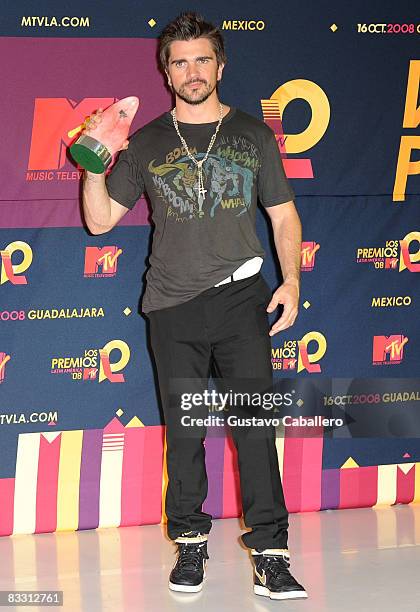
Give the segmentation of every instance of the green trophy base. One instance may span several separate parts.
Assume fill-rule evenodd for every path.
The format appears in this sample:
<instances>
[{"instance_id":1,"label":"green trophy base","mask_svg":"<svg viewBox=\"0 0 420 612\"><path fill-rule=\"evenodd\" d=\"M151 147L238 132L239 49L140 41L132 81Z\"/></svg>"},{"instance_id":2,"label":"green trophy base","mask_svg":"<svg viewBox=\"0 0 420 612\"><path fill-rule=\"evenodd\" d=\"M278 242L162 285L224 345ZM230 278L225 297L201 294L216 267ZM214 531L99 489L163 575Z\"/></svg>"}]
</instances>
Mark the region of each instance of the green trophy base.
<instances>
[{"instance_id":1,"label":"green trophy base","mask_svg":"<svg viewBox=\"0 0 420 612\"><path fill-rule=\"evenodd\" d=\"M70 148L70 152L74 160L82 167L90 172L99 174L104 172L111 162L112 156L108 149L96 139L85 134L80 136Z\"/></svg>"}]
</instances>

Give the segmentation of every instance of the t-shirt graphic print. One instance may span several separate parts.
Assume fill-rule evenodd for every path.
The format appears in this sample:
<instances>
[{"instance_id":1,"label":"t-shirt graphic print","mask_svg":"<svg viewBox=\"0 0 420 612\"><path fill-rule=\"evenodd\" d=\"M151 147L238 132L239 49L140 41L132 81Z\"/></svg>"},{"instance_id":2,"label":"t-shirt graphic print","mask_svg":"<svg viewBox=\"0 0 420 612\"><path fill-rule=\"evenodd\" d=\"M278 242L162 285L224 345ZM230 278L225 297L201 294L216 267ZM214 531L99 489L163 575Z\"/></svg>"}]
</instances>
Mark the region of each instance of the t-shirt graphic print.
<instances>
[{"instance_id":1,"label":"t-shirt graphic print","mask_svg":"<svg viewBox=\"0 0 420 612\"><path fill-rule=\"evenodd\" d=\"M205 187L204 198L200 198L198 192L198 167L188 156L184 156L178 160L171 163L156 164L156 160L152 160L148 166L148 170L152 175L156 195L164 200L168 208L167 214L182 222L196 218L201 218L206 214L211 218L215 217L217 209L226 210L232 210L237 217L248 211L252 203L252 189L259 167L259 156L255 145L244 138L232 135L233 136L222 136L219 142L219 154L210 154L203 164L203 179ZM191 152L198 161L204 158L205 154L198 154Z\"/></svg>"}]
</instances>

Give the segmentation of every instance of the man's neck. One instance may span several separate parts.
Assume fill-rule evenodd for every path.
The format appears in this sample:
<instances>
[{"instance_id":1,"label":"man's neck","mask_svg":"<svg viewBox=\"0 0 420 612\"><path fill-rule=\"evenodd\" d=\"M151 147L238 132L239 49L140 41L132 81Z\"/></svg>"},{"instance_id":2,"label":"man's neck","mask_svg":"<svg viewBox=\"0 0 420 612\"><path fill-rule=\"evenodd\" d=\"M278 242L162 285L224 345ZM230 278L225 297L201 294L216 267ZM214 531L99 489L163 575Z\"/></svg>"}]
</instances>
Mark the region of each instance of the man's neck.
<instances>
[{"instance_id":1,"label":"man's neck","mask_svg":"<svg viewBox=\"0 0 420 612\"><path fill-rule=\"evenodd\" d=\"M219 99L216 97L211 97L201 104L195 105L186 103L185 101L177 97L176 102L176 116L178 121L185 123L190 123L194 124L207 123L218 121L220 116L220 112ZM222 116L224 117L230 110L229 106L222 104Z\"/></svg>"}]
</instances>

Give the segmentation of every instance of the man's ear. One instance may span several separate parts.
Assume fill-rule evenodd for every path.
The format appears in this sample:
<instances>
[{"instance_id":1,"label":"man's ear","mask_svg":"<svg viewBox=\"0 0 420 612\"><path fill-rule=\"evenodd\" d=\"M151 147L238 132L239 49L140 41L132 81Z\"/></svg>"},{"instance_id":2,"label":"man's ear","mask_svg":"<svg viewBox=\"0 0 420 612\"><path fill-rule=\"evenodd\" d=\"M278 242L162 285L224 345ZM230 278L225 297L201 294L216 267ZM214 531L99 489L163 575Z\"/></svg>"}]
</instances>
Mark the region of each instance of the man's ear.
<instances>
[{"instance_id":1,"label":"man's ear","mask_svg":"<svg viewBox=\"0 0 420 612\"><path fill-rule=\"evenodd\" d=\"M165 70L165 73L167 77L169 87L173 87L172 86L171 80L169 74L167 70Z\"/></svg>"},{"instance_id":2,"label":"man's ear","mask_svg":"<svg viewBox=\"0 0 420 612\"><path fill-rule=\"evenodd\" d=\"M219 81L221 80L223 71L225 64L221 64L218 66L217 81Z\"/></svg>"}]
</instances>

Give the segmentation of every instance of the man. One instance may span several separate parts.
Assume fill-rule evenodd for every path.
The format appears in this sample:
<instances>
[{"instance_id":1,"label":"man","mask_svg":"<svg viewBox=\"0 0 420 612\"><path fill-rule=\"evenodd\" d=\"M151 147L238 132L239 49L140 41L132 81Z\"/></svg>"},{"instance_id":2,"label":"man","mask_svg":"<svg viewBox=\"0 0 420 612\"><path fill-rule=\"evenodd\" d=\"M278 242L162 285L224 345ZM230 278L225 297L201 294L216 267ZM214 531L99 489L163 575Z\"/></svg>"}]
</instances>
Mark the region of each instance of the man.
<instances>
[{"instance_id":1,"label":"man","mask_svg":"<svg viewBox=\"0 0 420 612\"><path fill-rule=\"evenodd\" d=\"M156 362L166 426L168 483L166 505L168 536L178 544L177 562L171 572L169 586L172 590L190 592L201 591L208 557L207 542L212 517L201 509L207 494L204 445L205 428L199 426L194 436L181 432L171 386L175 380L197 391L213 366L222 380L232 380L239 390L239 377L260 390L269 386L272 380L270 336L292 325L298 313L301 230L300 220L293 202L294 194L286 178L273 131L261 121L218 100L217 84L221 79L226 59L221 32L194 13L182 13L162 31L159 41L159 58L170 88L175 93L175 108L147 124L122 145L123 150L108 176L85 173L83 204L87 225L94 235L110 231L146 190L152 203L154 228L153 243L142 308L150 322L152 350ZM305 590L290 574L287 541L288 520L279 471L273 426L256 435L251 430L231 431L238 454L244 520L253 530L242 535L242 541L250 550L254 563L254 592L275 599L307 597ZM284 281L273 295L259 271L265 254L254 230L257 197L269 214ZM270 330L267 315L283 304L283 314ZM101 117L101 111L91 116L86 131L94 130Z\"/></svg>"}]
</instances>

